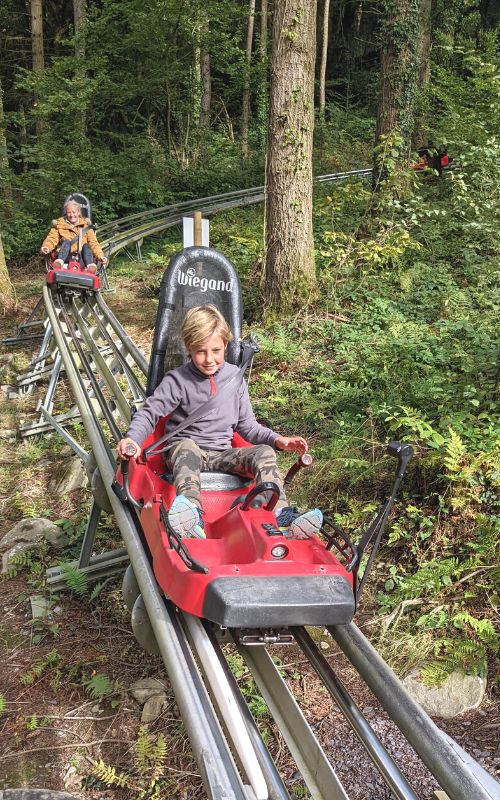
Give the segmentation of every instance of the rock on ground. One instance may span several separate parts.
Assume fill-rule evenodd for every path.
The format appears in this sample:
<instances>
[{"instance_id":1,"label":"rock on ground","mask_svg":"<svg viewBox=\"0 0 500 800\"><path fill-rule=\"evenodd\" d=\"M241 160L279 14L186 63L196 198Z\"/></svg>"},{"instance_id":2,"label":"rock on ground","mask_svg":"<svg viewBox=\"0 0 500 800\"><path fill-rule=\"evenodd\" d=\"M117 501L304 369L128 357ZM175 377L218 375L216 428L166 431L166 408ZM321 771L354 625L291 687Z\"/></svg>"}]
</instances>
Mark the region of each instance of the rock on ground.
<instances>
[{"instance_id":1,"label":"rock on ground","mask_svg":"<svg viewBox=\"0 0 500 800\"><path fill-rule=\"evenodd\" d=\"M419 680L419 670L412 672L403 680L403 684L415 701L431 716L446 719L450 719L466 711L479 707L485 694L487 682L485 678L475 675L468 675L459 670L452 672L440 686L427 686Z\"/></svg>"},{"instance_id":2,"label":"rock on ground","mask_svg":"<svg viewBox=\"0 0 500 800\"><path fill-rule=\"evenodd\" d=\"M44 518L27 518L19 522L3 536L0 542L0 552L2 556L2 574L7 573L13 558L19 553L39 548L45 540L56 549L60 549L64 546L65 537L60 528L51 521Z\"/></svg>"}]
</instances>

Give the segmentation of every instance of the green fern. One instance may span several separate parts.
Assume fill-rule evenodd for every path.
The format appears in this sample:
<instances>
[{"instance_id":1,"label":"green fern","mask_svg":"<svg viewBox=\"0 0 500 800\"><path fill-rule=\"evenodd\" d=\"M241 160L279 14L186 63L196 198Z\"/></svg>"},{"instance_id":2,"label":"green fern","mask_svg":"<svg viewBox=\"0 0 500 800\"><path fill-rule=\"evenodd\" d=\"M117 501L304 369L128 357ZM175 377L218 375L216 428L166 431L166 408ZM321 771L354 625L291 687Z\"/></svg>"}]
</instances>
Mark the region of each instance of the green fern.
<instances>
[{"instance_id":1,"label":"green fern","mask_svg":"<svg viewBox=\"0 0 500 800\"><path fill-rule=\"evenodd\" d=\"M424 684L428 686L437 686L442 684L447 678L451 671L443 662L434 661L426 664L420 669L420 676Z\"/></svg>"},{"instance_id":2,"label":"green fern","mask_svg":"<svg viewBox=\"0 0 500 800\"><path fill-rule=\"evenodd\" d=\"M115 768L108 765L101 759L94 766L92 772L97 778L108 786L116 786L120 788L126 788L129 784L128 776L122 772L117 772Z\"/></svg>"},{"instance_id":3,"label":"green fern","mask_svg":"<svg viewBox=\"0 0 500 800\"><path fill-rule=\"evenodd\" d=\"M0 714L1 714L5 711L6 705L6 700L3 694L1 692L0 694Z\"/></svg>"},{"instance_id":4,"label":"green fern","mask_svg":"<svg viewBox=\"0 0 500 800\"><path fill-rule=\"evenodd\" d=\"M86 574L73 565L65 563L61 565L61 571L62 577L69 589L79 596L86 594L88 590L88 584Z\"/></svg>"},{"instance_id":5,"label":"green fern","mask_svg":"<svg viewBox=\"0 0 500 800\"><path fill-rule=\"evenodd\" d=\"M456 628L463 630L467 624L474 631L479 641L490 647L494 650L498 649L500 642L500 635L497 634L491 621L487 619L479 620L466 611L457 613L453 616L452 621Z\"/></svg>"},{"instance_id":6,"label":"green fern","mask_svg":"<svg viewBox=\"0 0 500 800\"><path fill-rule=\"evenodd\" d=\"M36 680L41 678L46 671L58 665L60 657L55 649L49 652L46 656L35 661L30 671L21 675L20 680L23 685L32 685Z\"/></svg>"},{"instance_id":7,"label":"green fern","mask_svg":"<svg viewBox=\"0 0 500 800\"><path fill-rule=\"evenodd\" d=\"M464 443L458 434L450 426L449 431L449 439L447 440L445 445L446 455L443 460L445 466L449 473L452 480L456 478L458 473L460 473L463 464L463 460L466 450Z\"/></svg>"},{"instance_id":8,"label":"green fern","mask_svg":"<svg viewBox=\"0 0 500 800\"><path fill-rule=\"evenodd\" d=\"M27 550L16 554L10 559L6 577L10 579L16 577L21 572L26 569L31 569L34 563L35 552L31 550Z\"/></svg>"},{"instance_id":9,"label":"green fern","mask_svg":"<svg viewBox=\"0 0 500 800\"><path fill-rule=\"evenodd\" d=\"M164 735L161 733L156 737L148 732L146 726L142 725L139 730L135 748L136 760L136 764L139 774L143 777L148 776L153 786L160 779L164 772L164 765L167 754L167 744Z\"/></svg>"},{"instance_id":10,"label":"green fern","mask_svg":"<svg viewBox=\"0 0 500 800\"><path fill-rule=\"evenodd\" d=\"M84 682L85 688L87 692L92 699L101 699L108 696L113 693L115 689L114 685L106 675L101 673L96 673L91 678Z\"/></svg>"},{"instance_id":11,"label":"green fern","mask_svg":"<svg viewBox=\"0 0 500 800\"><path fill-rule=\"evenodd\" d=\"M145 775L148 770L153 748L152 736L149 734L145 725L141 725L139 729L138 736L135 747L136 763L138 770L141 775Z\"/></svg>"},{"instance_id":12,"label":"green fern","mask_svg":"<svg viewBox=\"0 0 500 800\"><path fill-rule=\"evenodd\" d=\"M152 780L156 781L161 778L164 772L164 766L167 755L167 743L164 734L159 733L153 747L151 758L152 772Z\"/></svg>"}]
</instances>

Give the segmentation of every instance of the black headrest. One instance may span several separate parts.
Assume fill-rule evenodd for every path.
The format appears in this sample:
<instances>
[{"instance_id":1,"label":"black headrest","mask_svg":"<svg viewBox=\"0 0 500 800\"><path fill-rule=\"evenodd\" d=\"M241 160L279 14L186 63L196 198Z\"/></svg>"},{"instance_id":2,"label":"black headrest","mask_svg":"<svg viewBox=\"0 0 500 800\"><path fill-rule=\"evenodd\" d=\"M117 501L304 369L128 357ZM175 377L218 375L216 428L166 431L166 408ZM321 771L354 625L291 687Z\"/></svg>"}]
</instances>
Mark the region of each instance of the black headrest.
<instances>
[{"instance_id":1,"label":"black headrest","mask_svg":"<svg viewBox=\"0 0 500 800\"><path fill-rule=\"evenodd\" d=\"M73 201L77 203L81 206L82 216L87 218L90 220L92 219L91 208L91 204L89 200L86 196L81 193L73 192L68 195L65 199L65 204L71 201Z\"/></svg>"},{"instance_id":2,"label":"black headrest","mask_svg":"<svg viewBox=\"0 0 500 800\"><path fill-rule=\"evenodd\" d=\"M237 365L240 360L240 347L242 320L242 300L239 280L235 268L227 258L214 249L203 247L190 247L182 250L172 257L162 279L148 378L147 395L152 394L166 372L186 362L188 357L181 338L181 328L186 312L191 308L204 305L214 305L224 316L233 334L233 339L227 347L226 360Z\"/></svg>"}]
</instances>

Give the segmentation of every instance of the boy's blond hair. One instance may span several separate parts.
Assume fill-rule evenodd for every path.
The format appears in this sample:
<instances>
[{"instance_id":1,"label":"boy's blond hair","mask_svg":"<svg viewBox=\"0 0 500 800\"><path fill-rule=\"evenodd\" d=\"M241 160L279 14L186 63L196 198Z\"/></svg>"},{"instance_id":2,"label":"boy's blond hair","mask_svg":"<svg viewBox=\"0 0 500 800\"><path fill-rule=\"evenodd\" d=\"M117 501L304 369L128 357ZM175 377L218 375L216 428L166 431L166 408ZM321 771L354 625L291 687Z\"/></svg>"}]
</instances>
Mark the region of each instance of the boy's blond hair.
<instances>
[{"instance_id":1,"label":"boy's blond hair","mask_svg":"<svg viewBox=\"0 0 500 800\"><path fill-rule=\"evenodd\" d=\"M214 335L219 335L223 340L225 346L234 338L225 319L219 310L212 305L193 307L187 313L182 326L182 336L184 344L187 350L190 351L205 342Z\"/></svg>"}]
</instances>

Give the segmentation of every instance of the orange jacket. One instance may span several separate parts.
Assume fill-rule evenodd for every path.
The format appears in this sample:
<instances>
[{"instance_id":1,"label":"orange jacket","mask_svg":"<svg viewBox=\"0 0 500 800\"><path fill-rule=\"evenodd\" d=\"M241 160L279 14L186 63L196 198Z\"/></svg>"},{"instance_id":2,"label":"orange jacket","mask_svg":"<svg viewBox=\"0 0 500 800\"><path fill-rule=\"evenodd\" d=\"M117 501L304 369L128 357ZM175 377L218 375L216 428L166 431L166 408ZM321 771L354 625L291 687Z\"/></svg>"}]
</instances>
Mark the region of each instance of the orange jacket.
<instances>
[{"instance_id":1,"label":"orange jacket","mask_svg":"<svg viewBox=\"0 0 500 800\"><path fill-rule=\"evenodd\" d=\"M89 219L80 218L77 224L73 226L65 217L60 217L59 219L53 220L51 229L42 244L42 247L47 247L52 250L59 246L65 240L71 240L77 238L82 230L91 224ZM97 240L94 230L92 228L82 233L81 240L81 246L88 244L92 250L93 256L97 259L104 259L104 254ZM76 240L71 246L71 253L78 252L79 244Z\"/></svg>"}]
</instances>

